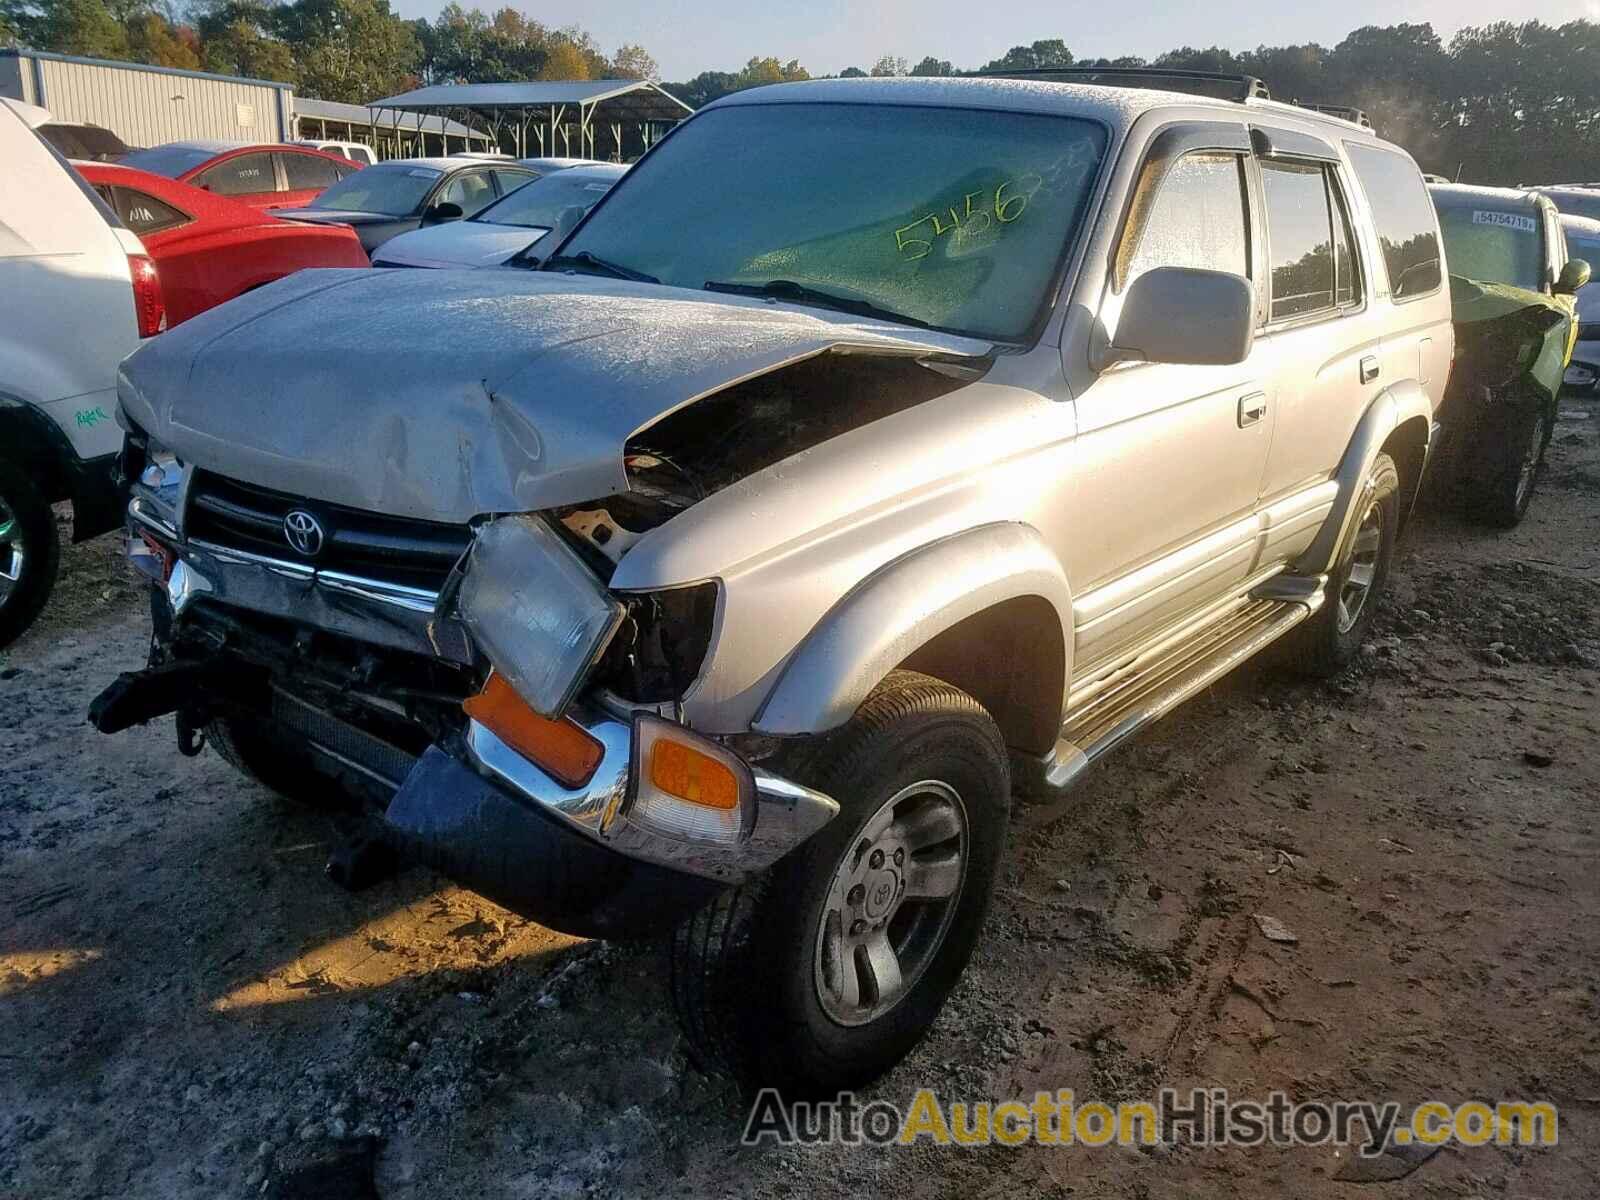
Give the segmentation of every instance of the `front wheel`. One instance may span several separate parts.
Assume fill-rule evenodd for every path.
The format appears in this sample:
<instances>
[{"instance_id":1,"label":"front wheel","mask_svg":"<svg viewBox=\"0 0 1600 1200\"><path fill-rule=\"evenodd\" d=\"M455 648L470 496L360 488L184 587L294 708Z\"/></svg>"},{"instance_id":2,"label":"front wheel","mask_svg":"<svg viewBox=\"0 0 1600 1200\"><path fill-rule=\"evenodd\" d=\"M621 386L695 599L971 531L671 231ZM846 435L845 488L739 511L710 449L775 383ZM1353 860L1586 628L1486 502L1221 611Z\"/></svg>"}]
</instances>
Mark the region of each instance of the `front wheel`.
<instances>
[{"instance_id":1,"label":"front wheel","mask_svg":"<svg viewBox=\"0 0 1600 1200\"><path fill-rule=\"evenodd\" d=\"M1553 430L1553 424L1547 410L1542 406L1530 412L1506 413L1503 439L1497 448L1499 461L1498 469L1487 483L1487 491L1482 495L1478 510L1485 522L1501 528L1514 528L1524 518L1530 506L1544 452Z\"/></svg>"},{"instance_id":2,"label":"front wheel","mask_svg":"<svg viewBox=\"0 0 1600 1200\"><path fill-rule=\"evenodd\" d=\"M25 471L10 461L0 461L0 648L6 647L30 627L49 598L57 577L60 549L53 511Z\"/></svg>"},{"instance_id":3,"label":"front wheel","mask_svg":"<svg viewBox=\"0 0 1600 1200\"><path fill-rule=\"evenodd\" d=\"M749 1086L777 1086L790 1096L827 1094L866 1083L897 1063L926 1033L963 970L979 935L999 868L1009 810L1009 775L1005 743L990 716L967 693L927 676L896 670L877 688L843 729L811 746L790 772L840 802L840 816L761 879L725 893L677 929L670 948L674 1002L692 1051L703 1066L727 1068Z\"/></svg>"},{"instance_id":4,"label":"front wheel","mask_svg":"<svg viewBox=\"0 0 1600 1200\"><path fill-rule=\"evenodd\" d=\"M1399 473L1391 457L1386 453L1377 454L1357 499L1358 517L1327 585L1324 600L1318 611L1291 634L1291 663L1304 674L1323 678L1338 674L1355 658L1375 618L1377 602L1386 587L1399 527Z\"/></svg>"}]
</instances>

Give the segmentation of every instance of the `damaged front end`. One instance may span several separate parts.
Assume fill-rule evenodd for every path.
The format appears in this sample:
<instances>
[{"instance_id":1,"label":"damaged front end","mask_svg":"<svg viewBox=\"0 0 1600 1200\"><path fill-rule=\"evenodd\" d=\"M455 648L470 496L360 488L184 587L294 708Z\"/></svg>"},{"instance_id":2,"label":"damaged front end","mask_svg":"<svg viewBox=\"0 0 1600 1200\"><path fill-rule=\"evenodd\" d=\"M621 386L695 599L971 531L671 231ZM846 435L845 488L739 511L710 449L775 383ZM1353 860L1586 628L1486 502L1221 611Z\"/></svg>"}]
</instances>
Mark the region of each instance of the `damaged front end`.
<instances>
[{"instance_id":1,"label":"damaged front end","mask_svg":"<svg viewBox=\"0 0 1600 1200\"><path fill-rule=\"evenodd\" d=\"M175 712L183 750L196 750L204 731L227 740L230 755L273 786L290 793L329 785L375 813L384 843L523 915L576 935L617 937L668 926L723 887L755 876L812 835L839 811L831 799L747 761L725 742L701 736L679 721L676 703L706 655L718 602L715 582L654 593L614 594L590 557L594 546L554 514L516 514L457 524L391 516L287 495L187 466L134 428L124 451L130 560L151 581L154 633L149 667L121 677L95 700L90 719L107 734Z\"/></svg>"}]
</instances>

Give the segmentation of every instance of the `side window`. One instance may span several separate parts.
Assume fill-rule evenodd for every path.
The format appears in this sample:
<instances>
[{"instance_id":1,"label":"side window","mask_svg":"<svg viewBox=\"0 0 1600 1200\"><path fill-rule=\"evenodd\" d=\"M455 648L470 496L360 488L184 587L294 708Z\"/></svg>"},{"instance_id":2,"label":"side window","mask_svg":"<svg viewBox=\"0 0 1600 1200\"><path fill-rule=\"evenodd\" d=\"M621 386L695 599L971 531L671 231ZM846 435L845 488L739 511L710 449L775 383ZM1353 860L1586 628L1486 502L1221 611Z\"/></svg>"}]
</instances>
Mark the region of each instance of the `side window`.
<instances>
[{"instance_id":1,"label":"side window","mask_svg":"<svg viewBox=\"0 0 1600 1200\"><path fill-rule=\"evenodd\" d=\"M1443 283L1436 214L1417 166L1401 154L1369 145L1346 142L1345 147L1368 203L1378 235L1392 298L1398 302L1435 292Z\"/></svg>"},{"instance_id":2,"label":"side window","mask_svg":"<svg viewBox=\"0 0 1600 1200\"><path fill-rule=\"evenodd\" d=\"M197 185L220 195L243 195L275 192L277 188L272 155L267 153L239 155L201 173L195 181Z\"/></svg>"},{"instance_id":3,"label":"side window","mask_svg":"<svg viewBox=\"0 0 1600 1200\"><path fill-rule=\"evenodd\" d=\"M1355 269L1355 257L1347 213L1331 170L1322 164L1265 160L1261 163L1271 272L1270 322L1290 320L1321 314L1330 314L1359 300Z\"/></svg>"},{"instance_id":4,"label":"side window","mask_svg":"<svg viewBox=\"0 0 1600 1200\"><path fill-rule=\"evenodd\" d=\"M499 168L493 172L501 196L508 194L536 178L536 174Z\"/></svg>"},{"instance_id":5,"label":"side window","mask_svg":"<svg viewBox=\"0 0 1600 1200\"><path fill-rule=\"evenodd\" d=\"M434 203L452 203L460 206L464 217L471 217L497 197L487 171L465 171L458 174L447 183Z\"/></svg>"},{"instance_id":6,"label":"side window","mask_svg":"<svg viewBox=\"0 0 1600 1200\"><path fill-rule=\"evenodd\" d=\"M147 193L126 187L118 187L116 209L129 229L140 235L152 234L183 225L193 219L188 214Z\"/></svg>"},{"instance_id":7,"label":"side window","mask_svg":"<svg viewBox=\"0 0 1600 1200\"><path fill-rule=\"evenodd\" d=\"M1251 271L1242 156L1228 153L1192 153L1180 158L1165 174L1142 222L1136 210L1133 219L1136 244L1123 243L1119 250L1117 288L1119 292L1145 271L1158 267L1185 267L1227 271L1250 277Z\"/></svg>"},{"instance_id":8,"label":"side window","mask_svg":"<svg viewBox=\"0 0 1600 1200\"><path fill-rule=\"evenodd\" d=\"M292 190L326 189L340 178L339 166L334 161L310 154L285 153L281 156L284 164L287 189Z\"/></svg>"}]
</instances>

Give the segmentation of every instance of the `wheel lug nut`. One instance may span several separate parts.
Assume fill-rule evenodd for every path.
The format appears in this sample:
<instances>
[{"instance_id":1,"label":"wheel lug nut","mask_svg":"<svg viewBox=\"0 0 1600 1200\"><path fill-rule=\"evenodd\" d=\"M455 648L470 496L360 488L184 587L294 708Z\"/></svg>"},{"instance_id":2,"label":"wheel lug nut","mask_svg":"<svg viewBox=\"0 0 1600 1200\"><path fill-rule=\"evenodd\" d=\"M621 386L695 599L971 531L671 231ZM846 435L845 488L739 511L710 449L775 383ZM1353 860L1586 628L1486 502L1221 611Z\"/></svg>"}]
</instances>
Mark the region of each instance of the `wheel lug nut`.
<instances>
[{"instance_id":1,"label":"wheel lug nut","mask_svg":"<svg viewBox=\"0 0 1600 1200\"><path fill-rule=\"evenodd\" d=\"M848 902L853 905L860 905L864 899L864 888L862 884L857 884L850 889L847 896Z\"/></svg>"},{"instance_id":2,"label":"wheel lug nut","mask_svg":"<svg viewBox=\"0 0 1600 1200\"><path fill-rule=\"evenodd\" d=\"M876 870L882 867L884 860L884 853L880 850L874 850L871 855L869 860L869 864L872 869Z\"/></svg>"},{"instance_id":3,"label":"wheel lug nut","mask_svg":"<svg viewBox=\"0 0 1600 1200\"><path fill-rule=\"evenodd\" d=\"M904 848L897 848L894 852L893 858L896 867L904 865L905 853Z\"/></svg>"},{"instance_id":4,"label":"wheel lug nut","mask_svg":"<svg viewBox=\"0 0 1600 1200\"><path fill-rule=\"evenodd\" d=\"M867 928L867 923L861 919L856 919L852 924L850 930L852 936L858 936L864 933Z\"/></svg>"}]
</instances>

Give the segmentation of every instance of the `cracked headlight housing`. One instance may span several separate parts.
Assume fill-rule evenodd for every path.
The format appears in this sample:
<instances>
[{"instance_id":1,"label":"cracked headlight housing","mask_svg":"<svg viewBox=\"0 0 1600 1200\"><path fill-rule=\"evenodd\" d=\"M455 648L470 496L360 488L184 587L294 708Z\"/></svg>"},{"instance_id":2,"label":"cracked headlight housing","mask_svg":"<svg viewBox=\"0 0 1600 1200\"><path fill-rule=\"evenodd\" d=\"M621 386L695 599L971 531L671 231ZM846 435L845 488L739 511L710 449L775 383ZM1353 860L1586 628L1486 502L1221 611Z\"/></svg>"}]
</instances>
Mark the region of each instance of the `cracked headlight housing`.
<instances>
[{"instance_id":1,"label":"cracked headlight housing","mask_svg":"<svg viewBox=\"0 0 1600 1200\"><path fill-rule=\"evenodd\" d=\"M132 508L135 513L176 537L188 468L177 455L135 428L125 439L120 465L121 474L132 493Z\"/></svg>"},{"instance_id":2,"label":"cracked headlight housing","mask_svg":"<svg viewBox=\"0 0 1600 1200\"><path fill-rule=\"evenodd\" d=\"M459 592L459 612L475 643L526 704L540 715L555 720L565 711L623 619L623 606L605 589L582 559L538 516L520 515L499 518L480 529L470 550Z\"/></svg>"}]
</instances>

